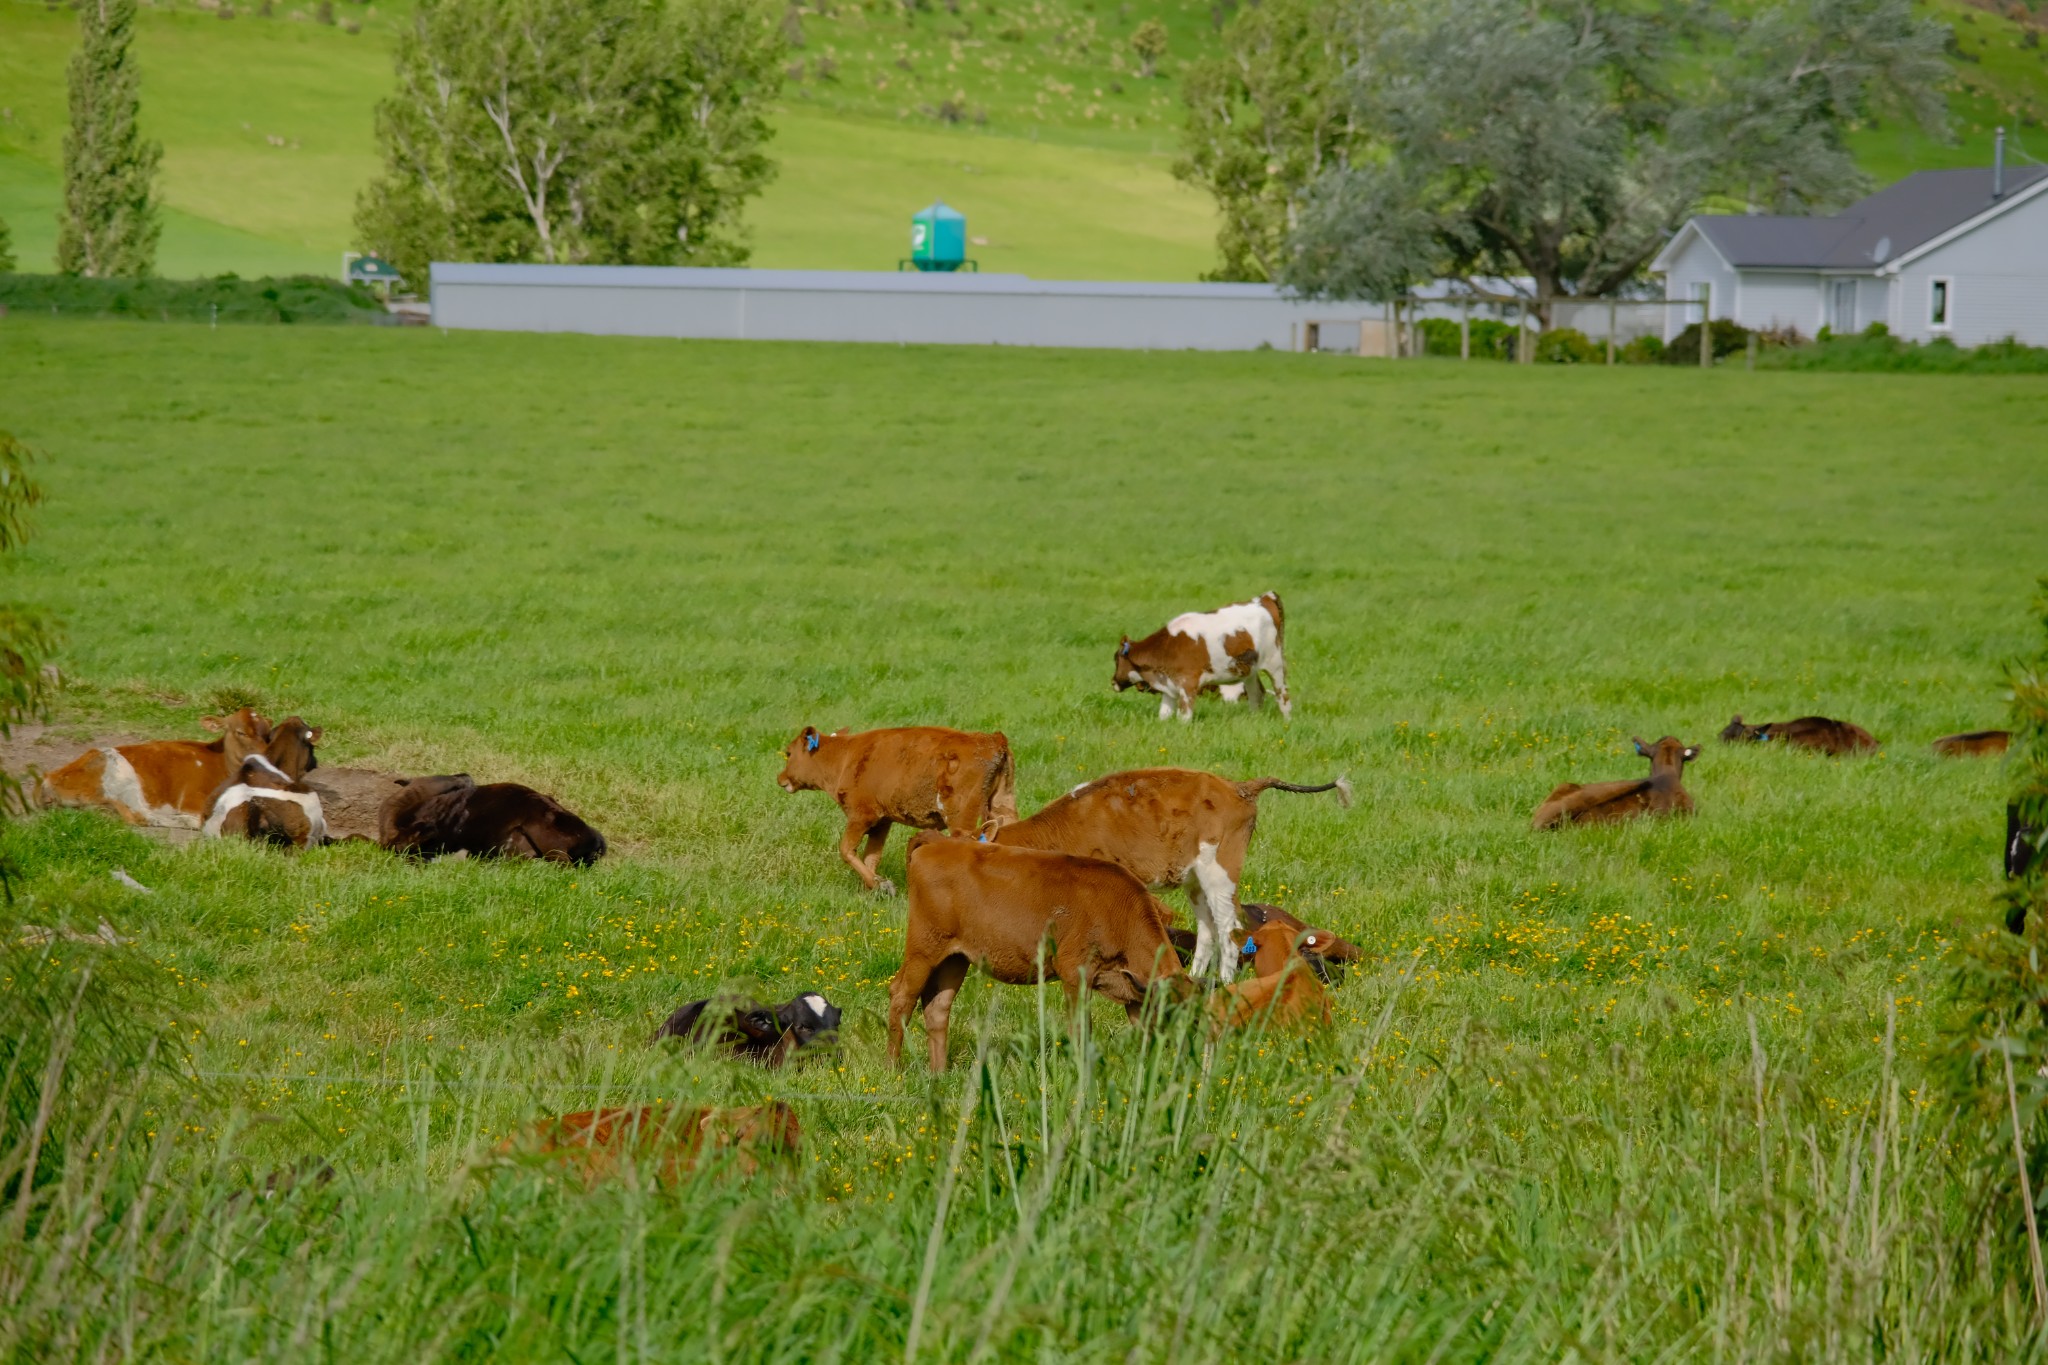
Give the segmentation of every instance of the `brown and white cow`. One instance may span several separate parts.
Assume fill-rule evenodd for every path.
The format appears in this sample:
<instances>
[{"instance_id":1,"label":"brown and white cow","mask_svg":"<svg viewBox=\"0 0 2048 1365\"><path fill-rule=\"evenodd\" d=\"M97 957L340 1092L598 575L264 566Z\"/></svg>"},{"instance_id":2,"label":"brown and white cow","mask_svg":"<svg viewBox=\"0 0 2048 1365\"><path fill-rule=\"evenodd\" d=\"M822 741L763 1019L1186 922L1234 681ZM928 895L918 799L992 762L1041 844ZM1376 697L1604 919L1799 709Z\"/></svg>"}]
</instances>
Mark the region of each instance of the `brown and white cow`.
<instances>
[{"instance_id":1,"label":"brown and white cow","mask_svg":"<svg viewBox=\"0 0 2048 1365\"><path fill-rule=\"evenodd\" d=\"M72 807L105 810L134 825L201 830L213 796L249 755L260 752L272 736L269 722L246 706L225 717L204 717L199 725L220 735L210 742L170 740L92 749L40 779L37 788L38 803L45 807Z\"/></svg>"},{"instance_id":2,"label":"brown and white cow","mask_svg":"<svg viewBox=\"0 0 2048 1365\"><path fill-rule=\"evenodd\" d=\"M1344 967L1364 959L1361 950L1327 929L1312 926L1278 906L1240 900L1239 911L1248 929L1242 936L1235 935L1222 947L1224 975L1230 976L1232 967L1250 964L1257 949L1256 930L1271 924L1294 931L1300 944L1300 953L1320 981L1327 985L1341 978ZM1191 961L1199 943L1195 932L1176 928L1169 931L1171 939L1184 961Z\"/></svg>"},{"instance_id":3,"label":"brown and white cow","mask_svg":"<svg viewBox=\"0 0 2048 1365\"><path fill-rule=\"evenodd\" d=\"M1699 750L1667 735L1651 747L1638 738L1633 740L1637 753L1653 762L1650 778L1589 784L1562 783L1539 805L1532 818L1532 828L1539 831L1567 823L1591 823L1619 821L1645 815L1692 815L1695 802L1682 786L1684 765L1697 757Z\"/></svg>"},{"instance_id":4,"label":"brown and white cow","mask_svg":"<svg viewBox=\"0 0 2048 1365\"><path fill-rule=\"evenodd\" d=\"M1044 975L1062 982L1071 1007L1085 988L1122 1004L1136 1023L1152 990L1179 977L1179 961L1167 936L1168 912L1137 878L1119 866L1096 859L927 834L912 839L907 870L907 917L904 962L891 983L887 1040L891 1062L901 1065L904 1022L915 1002L924 1008L931 1070L945 1070L950 1010L970 966L980 966L999 983L1034 984Z\"/></svg>"},{"instance_id":5,"label":"brown and white cow","mask_svg":"<svg viewBox=\"0 0 2048 1365\"><path fill-rule=\"evenodd\" d=\"M1344 778L1317 785L1296 785L1272 777L1237 783L1210 773L1176 768L1156 768L1114 773L1077 787L1028 818L1002 827L991 836L997 844L1058 851L1115 863L1152 888L1178 886L1187 891L1196 928L1196 948L1189 968L1195 976L1232 974L1235 965L1224 961L1240 921L1238 894L1244 860L1256 825L1259 795L1270 788L1299 794L1337 790L1341 804L1350 805L1350 786Z\"/></svg>"},{"instance_id":6,"label":"brown and white cow","mask_svg":"<svg viewBox=\"0 0 2048 1365\"><path fill-rule=\"evenodd\" d=\"M785 747L785 764L776 781L786 792L825 791L838 803L847 818L838 853L869 889L893 896L894 885L879 876L878 868L892 824L971 835L1017 818L1013 759L1003 733L975 733L939 727L910 727L824 734L809 725Z\"/></svg>"},{"instance_id":7,"label":"brown and white cow","mask_svg":"<svg viewBox=\"0 0 2048 1365\"><path fill-rule=\"evenodd\" d=\"M1192 720L1194 699L1204 688L1214 688L1225 701L1238 701L1248 693L1259 708L1265 703L1261 672L1270 675L1283 717L1292 716L1284 656L1284 613L1278 594L1269 592L1256 599L1206 612L1183 613L1141 640L1123 636L1115 659L1112 686L1118 692L1133 688L1160 695L1159 718L1177 714L1183 722Z\"/></svg>"},{"instance_id":8,"label":"brown and white cow","mask_svg":"<svg viewBox=\"0 0 2048 1365\"><path fill-rule=\"evenodd\" d=\"M237 771L213 797L201 832L208 837L236 837L300 848L317 847L328 841L327 825L320 796L303 779L318 766L315 749L322 732L294 716L275 726L263 751L246 757Z\"/></svg>"},{"instance_id":9,"label":"brown and white cow","mask_svg":"<svg viewBox=\"0 0 2048 1365\"><path fill-rule=\"evenodd\" d=\"M1995 755L2007 752L2011 738L2010 731L1994 729L1948 735L1931 742L1931 748L1934 755L1946 757L1969 757Z\"/></svg>"},{"instance_id":10,"label":"brown and white cow","mask_svg":"<svg viewBox=\"0 0 2048 1365\"><path fill-rule=\"evenodd\" d=\"M1791 747L1812 749L1833 756L1873 751L1879 747L1878 742L1868 731L1852 723L1820 716L1805 716L1791 721L1748 725L1738 713L1718 736L1724 742L1776 743Z\"/></svg>"}]
</instances>

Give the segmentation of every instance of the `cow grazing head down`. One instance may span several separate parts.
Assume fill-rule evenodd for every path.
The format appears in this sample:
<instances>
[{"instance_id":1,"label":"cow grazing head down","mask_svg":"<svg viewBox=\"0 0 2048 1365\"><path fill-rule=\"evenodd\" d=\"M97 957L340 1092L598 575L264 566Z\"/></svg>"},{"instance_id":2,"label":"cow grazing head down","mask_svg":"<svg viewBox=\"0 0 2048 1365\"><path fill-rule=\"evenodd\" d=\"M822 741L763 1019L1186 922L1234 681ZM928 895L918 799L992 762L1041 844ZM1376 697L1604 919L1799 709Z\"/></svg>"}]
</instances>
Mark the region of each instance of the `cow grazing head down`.
<instances>
[{"instance_id":1,"label":"cow grazing head down","mask_svg":"<svg viewBox=\"0 0 2048 1365\"><path fill-rule=\"evenodd\" d=\"M777 780L779 786L788 793L826 789L836 775L836 765L827 763L820 756L828 736L822 735L816 727L807 725L799 735L784 747L785 765Z\"/></svg>"},{"instance_id":2,"label":"cow grazing head down","mask_svg":"<svg viewBox=\"0 0 2048 1365\"><path fill-rule=\"evenodd\" d=\"M1121 639L1114 661L1112 685L1113 690L1120 693L1133 687L1144 689L1148 686L1142 673L1131 658L1132 640L1125 634Z\"/></svg>"}]
</instances>

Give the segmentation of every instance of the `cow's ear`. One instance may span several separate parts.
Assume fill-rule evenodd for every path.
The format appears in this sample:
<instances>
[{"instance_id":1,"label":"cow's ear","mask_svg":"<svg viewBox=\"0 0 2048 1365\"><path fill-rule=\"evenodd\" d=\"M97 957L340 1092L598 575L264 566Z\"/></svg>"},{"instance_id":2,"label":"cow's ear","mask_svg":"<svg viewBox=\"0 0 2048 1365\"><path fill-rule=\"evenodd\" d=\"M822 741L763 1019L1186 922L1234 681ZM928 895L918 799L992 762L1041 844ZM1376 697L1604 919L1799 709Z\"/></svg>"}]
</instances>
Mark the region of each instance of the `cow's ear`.
<instances>
[{"instance_id":1,"label":"cow's ear","mask_svg":"<svg viewBox=\"0 0 2048 1365\"><path fill-rule=\"evenodd\" d=\"M819 733L814 726L806 726L801 737L806 753L815 753L819 747L820 739Z\"/></svg>"},{"instance_id":2,"label":"cow's ear","mask_svg":"<svg viewBox=\"0 0 2048 1365\"><path fill-rule=\"evenodd\" d=\"M211 733L221 733L227 728L224 718L217 716L206 716L201 718L198 723L201 728Z\"/></svg>"},{"instance_id":3,"label":"cow's ear","mask_svg":"<svg viewBox=\"0 0 2048 1365\"><path fill-rule=\"evenodd\" d=\"M324 732L323 727L308 727L305 732L305 741L310 745L316 745L320 742Z\"/></svg>"},{"instance_id":4,"label":"cow's ear","mask_svg":"<svg viewBox=\"0 0 2048 1365\"><path fill-rule=\"evenodd\" d=\"M1687 746L1683 752L1683 761L1688 762L1693 761L1698 755L1700 751L1698 746Z\"/></svg>"},{"instance_id":5,"label":"cow's ear","mask_svg":"<svg viewBox=\"0 0 2048 1365\"><path fill-rule=\"evenodd\" d=\"M1651 751L1639 737L1631 737L1636 752L1640 755L1646 757L1652 756Z\"/></svg>"},{"instance_id":6,"label":"cow's ear","mask_svg":"<svg viewBox=\"0 0 2048 1365\"><path fill-rule=\"evenodd\" d=\"M1121 639L1119 654L1126 657L1129 653L1131 642L1128 636L1124 635Z\"/></svg>"}]
</instances>

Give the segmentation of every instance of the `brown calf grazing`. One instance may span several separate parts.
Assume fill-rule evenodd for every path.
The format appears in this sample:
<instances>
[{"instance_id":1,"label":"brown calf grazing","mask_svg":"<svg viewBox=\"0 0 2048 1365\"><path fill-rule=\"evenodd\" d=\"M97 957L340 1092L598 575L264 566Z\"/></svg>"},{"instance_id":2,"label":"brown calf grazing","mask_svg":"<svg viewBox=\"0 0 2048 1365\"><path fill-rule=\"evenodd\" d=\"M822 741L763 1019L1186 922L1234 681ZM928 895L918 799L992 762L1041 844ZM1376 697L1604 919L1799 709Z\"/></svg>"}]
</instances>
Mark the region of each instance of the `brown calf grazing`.
<instances>
[{"instance_id":1,"label":"brown calf grazing","mask_svg":"<svg viewBox=\"0 0 2048 1365\"><path fill-rule=\"evenodd\" d=\"M380 844L388 850L430 857L450 854L515 857L587 866L608 851L603 835L551 797L518 783L475 784L465 773L412 779L387 800L379 816Z\"/></svg>"},{"instance_id":2,"label":"brown calf grazing","mask_svg":"<svg viewBox=\"0 0 2048 1365\"><path fill-rule=\"evenodd\" d=\"M1017 819L1013 761L1006 737L1000 732L986 734L935 727L908 727L826 735L809 726L785 748L785 766L776 781L787 792L814 790L830 793L847 817L838 853L869 890L894 895L894 885L878 876L878 867L892 824L962 834L980 834L992 823L1006 823Z\"/></svg>"},{"instance_id":3,"label":"brown calf grazing","mask_svg":"<svg viewBox=\"0 0 2048 1365\"><path fill-rule=\"evenodd\" d=\"M202 832L207 837L244 838L302 849L323 845L328 838L324 809L319 796L303 779L319 766L314 748L323 733L293 716L275 726L262 752L250 754L211 799Z\"/></svg>"},{"instance_id":4,"label":"brown calf grazing","mask_svg":"<svg viewBox=\"0 0 2048 1365\"><path fill-rule=\"evenodd\" d=\"M1878 741L1867 731L1852 723L1819 716L1806 716L1791 721L1749 725L1737 714L1718 736L1723 742L1777 742L1791 747L1808 748L1833 756L1871 751L1878 748Z\"/></svg>"},{"instance_id":5,"label":"brown calf grazing","mask_svg":"<svg viewBox=\"0 0 2048 1365\"><path fill-rule=\"evenodd\" d=\"M132 825L201 830L213 795L250 754L260 752L271 736L271 725L246 706L225 717L204 717L199 725L220 735L210 742L172 740L92 749L39 780L37 802L44 807L74 807L107 810Z\"/></svg>"},{"instance_id":6,"label":"brown calf grazing","mask_svg":"<svg viewBox=\"0 0 2048 1365\"><path fill-rule=\"evenodd\" d=\"M1052 850L1116 863L1152 888L1182 886L1189 896L1196 932L1196 946L1190 970L1195 976L1222 975L1235 970L1224 960L1239 924L1237 889L1258 813L1257 798L1268 789L1297 793L1338 792L1340 803L1350 805L1350 787L1343 777L1320 785L1296 785L1272 777L1236 783L1212 774L1187 769L1159 768L1114 773L1077 787L1028 818L999 829L992 840L1006 846Z\"/></svg>"},{"instance_id":7,"label":"brown calf grazing","mask_svg":"<svg viewBox=\"0 0 2048 1365\"><path fill-rule=\"evenodd\" d=\"M1533 814L1532 829L1542 830L1566 823L1588 823L1618 821L1645 815L1693 814L1694 802L1682 785L1684 765L1697 757L1698 749L1667 735L1649 747L1639 737L1633 740L1637 752L1652 761L1652 774L1646 779L1589 784L1563 783L1556 787Z\"/></svg>"},{"instance_id":8,"label":"brown calf grazing","mask_svg":"<svg viewBox=\"0 0 2048 1365\"><path fill-rule=\"evenodd\" d=\"M1292 716L1284 656L1284 611L1277 594L1269 592L1254 600L1204 612L1183 613L1140 641L1123 636L1115 658L1112 685L1118 693L1131 688L1160 695L1159 718L1177 714L1182 721L1192 721L1194 698L1203 690L1216 690L1224 700L1234 702L1249 694L1256 706L1264 708L1262 672L1271 676L1283 718Z\"/></svg>"},{"instance_id":9,"label":"brown calf grazing","mask_svg":"<svg viewBox=\"0 0 2048 1365\"><path fill-rule=\"evenodd\" d=\"M734 1165L742 1174L754 1174L764 1161L793 1156L799 1148L801 1130L797 1115L787 1104L772 1100L760 1105L732 1108L697 1107L672 1109L664 1104L585 1111L539 1122L497 1146L498 1155L539 1161L573 1170L587 1187L614 1176L628 1159L660 1184L673 1185L694 1170L705 1147L732 1152Z\"/></svg>"},{"instance_id":10,"label":"brown calf grazing","mask_svg":"<svg viewBox=\"0 0 2048 1365\"><path fill-rule=\"evenodd\" d=\"M753 1061L770 1069L779 1069L795 1051L836 1038L842 1011L821 995L809 992L773 1008L745 999L706 999L689 1002L672 1013L650 1041L673 1037L726 1050L733 1059Z\"/></svg>"},{"instance_id":11,"label":"brown calf grazing","mask_svg":"<svg viewBox=\"0 0 2048 1365\"><path fill-rule=\"evenodd\" d=\"M1305 1029L1315 1024L1327 1029L1333 1021L1328 995L1302 957L1316 935L1279 924L1268 924L1254 931L1248 942L1255 946L1255 978L1249 981L1229 984L1209 998L1208 1006L1219 1031L1256 1023L1278 1028Z\"/></svg>"},{"instance_id":12,"label":"brown calf grazing","mask_svg":"<svg viewBox=\"0 0 2048 1365\"><path fill-rule=\"evenodd\" d=\"M904 962L891 983L887 1040L891 1062L901 1066L904 1021L915 1002L924 1008L931 1070L945 1070L950 1009L970 966L980 966L999 983L1038 983L1042 956L1046 975L1062 982L1072 1008L1084 987L1122 1004L1136 1023L1150 992L1179 977L1179 964L1167 935L1168 911L1124 868L1095 859L926 834L912 839L907 875L907 917Z\"/></svg>"},{"instance_id":13,"label":"brown calf grazing","mask_svg":"<svg viewBox=\"0 0 2048 1365\"><path fill-rule=\"evenodd\" d=\"M1988 756L2006 753L2012 736L2007 730L1983 730L1944 736L1932 742L1931 748L1934 755L1946 757Z\"/></svg>"}]
</instances>

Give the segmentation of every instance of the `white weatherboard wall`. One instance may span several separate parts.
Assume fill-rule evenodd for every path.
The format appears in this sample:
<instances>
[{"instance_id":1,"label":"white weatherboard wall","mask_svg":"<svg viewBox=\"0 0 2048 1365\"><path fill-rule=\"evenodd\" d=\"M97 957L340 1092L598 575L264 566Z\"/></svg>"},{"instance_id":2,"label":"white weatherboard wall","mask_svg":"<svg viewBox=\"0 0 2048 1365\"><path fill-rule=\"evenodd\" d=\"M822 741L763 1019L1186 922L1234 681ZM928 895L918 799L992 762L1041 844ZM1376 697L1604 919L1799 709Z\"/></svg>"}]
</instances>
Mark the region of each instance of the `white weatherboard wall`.
<instances>
[{"instance_id":1,"label":"white weatherboard wall","mask_svg":"<svg viewBox=\"0 0 2048 1365\"><path fill-rule=\"evenodd\" d=\"M1322 349L1357 349L1363 323L1383 321L1381 305L1305 303L1269 285L1063 282L999 275L435 263L432 267L433 322L445 328L690 338L921 344L980 344L1159 350L1302 349L1311 324L1316 324ZM1379 326L1362 336L1367 349L1374 349Z\"/></svg>"},{"instance_id":2,"label":"white weatherboard wall","mask_svg":"<svg viewBox=\"0 0 2048 1365\"><path fill-rule=\"evenodd\" d=\"M1711 284L1710 311L1715 318L1733 318L1737 304L1738 277L1700 232L1694 230L1666 273L1666 299L1671 300L1692 299L1695 283L1704 282ZM1668 342L1688 325L1699 320L1697 311L1681 308L1667 308L1662 324L1664 339Z\"/></svg>"},{"instance_id":3,"label":"white weatherboard wall","mask_svg":"<svg viewBox=\"0 0 2048 1365\"><path fill-rule=\"evenodd\" d=\"M1896 334L1923 342L1938 334L1930 326L1931 283L1936 277L1952 280L1949 335L1958 345L1973 346L2013 336L2031 345L2048 345L2048 192L2039 192L1995 217L1898 267L1892 286L1896 291Z\"/></svg>"}]
</instances>

